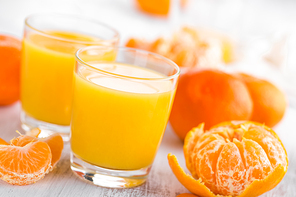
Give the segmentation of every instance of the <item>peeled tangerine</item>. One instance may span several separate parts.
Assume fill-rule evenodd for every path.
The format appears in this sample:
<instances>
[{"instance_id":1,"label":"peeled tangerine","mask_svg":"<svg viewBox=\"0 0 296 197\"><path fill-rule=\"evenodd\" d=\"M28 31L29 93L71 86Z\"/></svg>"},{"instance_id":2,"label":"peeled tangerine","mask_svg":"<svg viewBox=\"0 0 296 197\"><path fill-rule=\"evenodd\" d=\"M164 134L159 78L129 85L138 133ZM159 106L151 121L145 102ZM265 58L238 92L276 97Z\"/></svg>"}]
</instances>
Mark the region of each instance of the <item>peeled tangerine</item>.
<instances>
[{"instance_id":1,"label":"peeled tangerine","mask_svg":"<svg viewBox=\"0 0 296 197\"><path fill-rule=\"evenodd\" d=\"M179 164L175 156L171 154L168 155L169 164L173 172L180 182L191 192L201 197L230 196L249 197L258 196L274 188L282 179L287 171L288 165L288 159L286 151L281 141L275 132L266 126L255 122L236 122L224 122L213 127L208 131L204 131L204 124L201 124L197 127L192 129L186 136L184 144L184 154L187 168L191 172L192 176L186 174Z\"/></svg>"}]
</instances>

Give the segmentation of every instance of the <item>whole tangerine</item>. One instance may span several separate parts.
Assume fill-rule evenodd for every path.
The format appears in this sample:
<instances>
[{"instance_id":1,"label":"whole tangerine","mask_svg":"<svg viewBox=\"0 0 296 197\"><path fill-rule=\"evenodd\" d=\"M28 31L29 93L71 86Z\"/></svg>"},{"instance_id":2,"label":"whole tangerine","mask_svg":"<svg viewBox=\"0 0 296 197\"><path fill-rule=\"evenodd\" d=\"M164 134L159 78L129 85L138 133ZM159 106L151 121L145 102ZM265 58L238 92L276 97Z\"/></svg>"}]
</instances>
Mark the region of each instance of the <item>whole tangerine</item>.
<instances>
[{"instance_id":1,"label":"whole tangerine","mask_svg":"<svg viewBox=\"0 0 296 197\"><path fill-rule=\"evenodd\" d=\"M200 123L205 122L207 129L220 122L234 120L248 120L251 116L253 107L253 103L248 90L245 84L231 75L221 71L212 69L194 70L193 69L181 75L176 93L175 98L170 117L170 122L176 134L182 139L184 139L188 131Z\"/></svg>"},{"instance_id":2,"label":"whole tangerine","mask_svg":"<svg viewBox=\"0 0 296 197\"><path fill-rule=\"evenodd\" d=\"M245 83L250 93L251 97L253 101L253 111L250 120L266 124L267 126L272 127L276 125L284 116L287 104L284 93L278 88L270 82L265 80L260 79L249 75L240 73L240 74L235 75Z\"/></svg>"},{"instance_id":3,"label":"whole tangerine","mask_svg":"<svg viewBox=\"0 0 296 197\"><path fill-rule=\"evenodd\" d=\"M20 94L20 74L21 52L21 41L18 39L11 36L5 35L0 35L0 63L1 61L0 68L0 105L8 105L13 103L18 100L19 100Z\"/></svg>"}]
</instances>

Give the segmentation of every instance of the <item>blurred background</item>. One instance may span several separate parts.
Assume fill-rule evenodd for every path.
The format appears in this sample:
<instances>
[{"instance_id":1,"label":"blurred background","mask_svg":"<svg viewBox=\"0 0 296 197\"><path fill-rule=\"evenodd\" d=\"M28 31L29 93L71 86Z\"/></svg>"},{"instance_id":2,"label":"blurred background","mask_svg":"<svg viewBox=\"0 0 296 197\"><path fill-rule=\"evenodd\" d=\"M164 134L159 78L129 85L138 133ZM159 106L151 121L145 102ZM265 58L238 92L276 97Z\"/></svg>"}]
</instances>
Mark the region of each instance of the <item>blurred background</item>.
<instances>
[{"instance_id":1,"label":"blurred background","mask_svg":"<svg viewBox=\"0 0 296 197\"><path fill-rule=\"evenodd\" d=\"M218 35L213 37L226 38L231 44L232 61L216 63L215 67L220 67L223 69L231 71L244 71L272 81L284 90L288 98L290 106L296 107L296 55L296 11L296 0L157 0L150 0L147 6L143 0L35 0L0 0L0 33L11 34L21 38L23 33L24 20L28 15L36 13L47 13L51 12L80 15L98 20L107 24L118 30L121 36L120 44L125 45L130 38L143 39L148 42L152 42L158 38L174 39L182 37L182 34L175 34L184 26L198 29L209 33L204 33L205 37L211 34ZM155 6L161 14L152 14L149 6Z\"/></svg>"}]
</instances>

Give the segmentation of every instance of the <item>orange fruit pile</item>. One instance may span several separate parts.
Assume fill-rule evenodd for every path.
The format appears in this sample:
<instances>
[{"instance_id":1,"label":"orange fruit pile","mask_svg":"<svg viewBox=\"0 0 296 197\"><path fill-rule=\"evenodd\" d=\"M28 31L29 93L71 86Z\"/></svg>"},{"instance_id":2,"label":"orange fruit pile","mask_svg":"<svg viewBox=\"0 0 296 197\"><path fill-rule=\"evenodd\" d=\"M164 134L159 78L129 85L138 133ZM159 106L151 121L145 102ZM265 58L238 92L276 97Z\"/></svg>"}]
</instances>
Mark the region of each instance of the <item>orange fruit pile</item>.
<instances>
[{"instance_id":1,"label":"orange fruit pile","mask_svg":"<svg viewBox=\"0 0 296 197\"><path fill-rule=\"evenodd\" d=\"M62 138L59 134L55 134L43 139L39 139L35 136L20 135L20 136L10 141L10 144L0 138L0 179L14 185L26 185L34 183L39 180L43 178L57 163L60 159L63 148L63 142Z\"/></svg>"},{"instance_id":2,"label":"orange fruit pile","mask_svg":"<svg viewBox=\"0 0 296 197\"><path fill-rule=\"evenodd\" d=\"M244 74L238 74L232 75L218 70L210 69L193 69L181 75L176 93L175 98L170 117L170 122L176 134L183 140L190 129L201 123L205 123L207 129L222 121L241 120L248 120L260 122L270 127L274 126L283 118L286 107L286 102L284 94L275 86L269 82Z\"/></svg>"},{"instance_id":3,"label":"orange fruit pile","mask_svg":"<svg viewBox=\"0 0 296 197\"><path fill-rule=\"evenodd\" d=\"M219 34L203 30L198 30L194 28L188 27L184 27L177 32L175 32L171 38L159 38L152 42L147 41L135 38L131 38L126 44L127 47L137 48L157 53L166 57L174 61L179 66L183 68L208 67L216 67L223 62L224 63L229 63L233 62L235 58L234 51L234 45L232 41L227 37Z\"/></svg>"},{"instance_id":4,"label":"orange fruit pile","mask_svg":"<svg viewBox=\"0 0 296 197\"><path fill-rule=\"evenodd\" d=\"M20 74L21 52L21 41L18 39L11 36L5 35L0 35L0 91L0 105L8 105L13 103L19 99L20 95Z\"/></svg>"},{"instance_id":5,"label":"orange fruit pile","mask_svg":"<svg viewBox=\"0 0 296 197\"><path fill-rule=\"evenodd\" d=\"M199 196L214 197L220 195L246 197L258 196L274 188L282 179L287 171L288 165L288 157L285 149L281 141L275 132L266 126L255 122L225 122L215 126L208 131L204 131L204 124L200 124L198 127L194 128L187 134L184 144L184 153L186 165L192 176L188 175L184 171L179 165L175 156L171 154L168 155L169 164L173 172L180 182L191 192Z\"/></svg>"}]
</instances>

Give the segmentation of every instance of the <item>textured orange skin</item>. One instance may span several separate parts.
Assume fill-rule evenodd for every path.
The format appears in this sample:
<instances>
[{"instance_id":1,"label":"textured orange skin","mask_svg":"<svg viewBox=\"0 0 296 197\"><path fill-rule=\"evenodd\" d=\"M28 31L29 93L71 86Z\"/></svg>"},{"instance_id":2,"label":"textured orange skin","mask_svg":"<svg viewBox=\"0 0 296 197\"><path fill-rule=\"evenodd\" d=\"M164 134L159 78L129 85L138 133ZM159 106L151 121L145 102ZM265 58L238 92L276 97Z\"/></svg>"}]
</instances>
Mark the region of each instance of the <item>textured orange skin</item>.
<instances>
[{"instance_id":1,"label":"textured orange skin","mask_svg":"<svg viewBox=\"0 0 296 197\"><path fill-rule=\"evenodd\" d=\"M288 163L288 159L287 154L285 149L284 149L286 156L287 167L280 164L275 167L264 179L259 180L255 180L248 186L245 189L238 197L255 197L260 195L272 189L282 180L284 176L287 171ZM173 155L169 153L168 158L169 164L173 172L177 178L182 184L184 186L191 192L201 197L209 197L222 196L220 195L216 195L211 191L203 184L201 179L196 180L191 176L185 173L184 171L178 163L177 158ZM204 125L200 124L199 126L188 133L185 140L184 147L184 154L187 161L188 155L188 150L192 148L191 146L197 142L191 140L198 140L193 136L202 134ZM230 126L232 127L239 124L246 125L250 123L261 127L265 129L278 139L283 148L284 147L282 143L274 131L266 126L255 122L250 122L250 121L242 123L241 121L233 121L231 122L224 122L214 126L211 129L226 126ZM190 162L186 162L188 170L192 171L192 166L190 166Z\"/></svg>"},{"instance_id":2,"label":"textured orange skin","mask_svg":"<svg viewBox=\"0 0 296 197\"><path fill-rule=\"evenodd\" d=\"M136 0L139 7L142 11L152 14L158 15L167 16L169 12L170 2L170 0Z\"/></svg>"},{"instance_id":3,"label":"textured orange skin","mask_svg":"<svg viewBox=\"0 0 296 197\"><path fill-rule=\"evenodd\" d=\"M190 129L203 122L205 122L205 129L209 129L210 127L223 121L238 120L247 120L251 117L253 104L247 88L244 83L230 75L218 70L205 69L203 70L192 70L180 76L178 87L176 93L175 98L170 117L170 122L176 134L183 140Z\"/></svg>"},{"instance_id":4,"label":"textured orange skin","mask_svg":"<svg viewBox=\"0 0 296 197\"><path fill-rule=\"evenodd\" d=\"M21 52L21 41L18 39L11 36L5 35L0 35L0 91L0 105L8 105L13 103L19 100L20 94L20 74Z\"/></svg>"},{"instance_id":5,"label":"textured orange skin","mask_svg":"<svg viewBox=\"0 0 296 197\"><path fill-rule=\"evenodd\" d=\"M188 193L184 193L177 196L178 197L198 197L196 195Z\"/></svg>"},{"instance_id":6,"label":"textured orange skin","mask_svg":"<svg viewBox=\"0 0 296 197\"><path fill-rule=\"evenodd\" d=\"M238 78L242 80L246 85L249 90L251 96L253 101L253 112L250 120L258 122L263 123L268 126L271 127L275 126L284 116L287 104L286 102L285 95L275 86L271 83L265 80L262 80L246 74L237 74Z\"/></svg>"}]
</instances>

